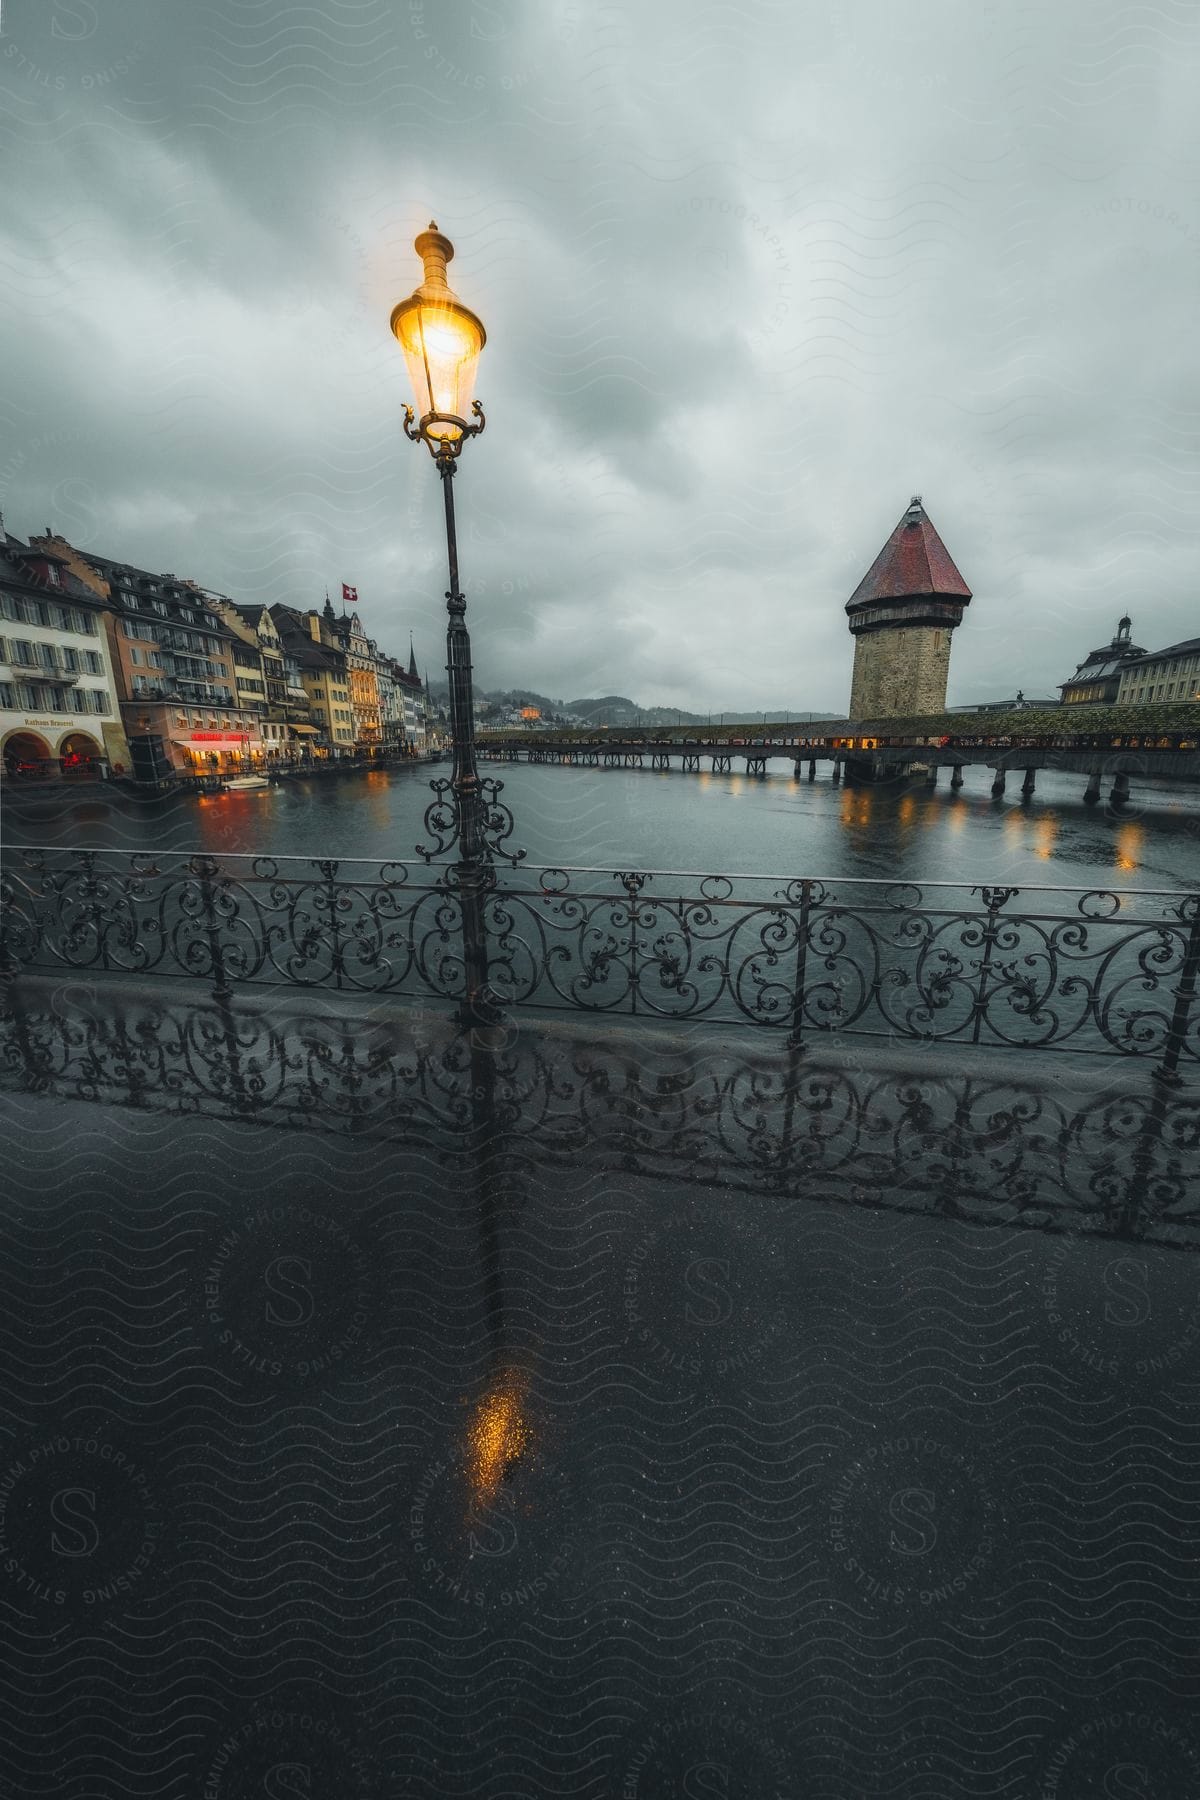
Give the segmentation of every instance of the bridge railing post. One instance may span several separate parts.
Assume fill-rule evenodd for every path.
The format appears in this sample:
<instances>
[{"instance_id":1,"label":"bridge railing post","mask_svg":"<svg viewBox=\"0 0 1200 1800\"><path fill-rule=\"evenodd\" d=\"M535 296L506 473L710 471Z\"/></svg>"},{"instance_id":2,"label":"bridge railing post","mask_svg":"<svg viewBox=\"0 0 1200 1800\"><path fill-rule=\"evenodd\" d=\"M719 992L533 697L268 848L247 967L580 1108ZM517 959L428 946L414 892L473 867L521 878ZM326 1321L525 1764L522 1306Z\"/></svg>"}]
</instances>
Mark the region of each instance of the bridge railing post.
<instances>
[{"instance_id":1,"label":"bridge railing post","mask_svg":"<svg viewBox=\"0 0 1200 1800\"><path fill-rule=\"evenodd\" d=\"M1167 1085L1179 1086L1182 1079L1178 1073L1178 1064L1186 1043L1192 1012L1196 999L1197 980L1200 973L1200 893L1189 897L1180 909L1181 916L1190 916L1190 927L1185 945L1179 984L1175 991L1175 1002L1165 1041L1162 1060L1153 1071L1154 1077Z\"/></svg>"},{"instance_id":2,"label":"bridge railing post","mask_svg":"<svg viewBox=\"0 0 1200 1800\"><path fill-rule=\"evenodd\" d=\"M796 915L797 925L797 959L792 998L791 1023L787 1044L790 1050L799 1051L803 1046L803 1015L806 993L807 955L813 884L812 879L803 879L800 884L801 891L799 908Z\"/></svg>"}]
</instances>

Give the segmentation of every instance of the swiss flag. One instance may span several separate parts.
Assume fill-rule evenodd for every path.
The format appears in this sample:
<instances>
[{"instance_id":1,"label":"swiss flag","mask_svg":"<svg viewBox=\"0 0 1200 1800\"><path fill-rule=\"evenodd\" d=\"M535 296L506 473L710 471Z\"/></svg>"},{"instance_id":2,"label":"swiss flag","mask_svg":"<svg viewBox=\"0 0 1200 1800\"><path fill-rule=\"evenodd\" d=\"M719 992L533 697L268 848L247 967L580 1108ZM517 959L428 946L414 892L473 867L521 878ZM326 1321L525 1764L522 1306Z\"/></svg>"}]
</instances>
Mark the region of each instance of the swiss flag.
<instances>
[{"instance_id":1,"label":"swiss flag","mask_svg":"<svg viewBox=\"0 0 1200 1800\"><path fill-rule=\"evenodd\" d=\"M358 603L358 599L357 588L342 582L342 594L343 602L355 605Z\"/></svg>"}]
</instances>

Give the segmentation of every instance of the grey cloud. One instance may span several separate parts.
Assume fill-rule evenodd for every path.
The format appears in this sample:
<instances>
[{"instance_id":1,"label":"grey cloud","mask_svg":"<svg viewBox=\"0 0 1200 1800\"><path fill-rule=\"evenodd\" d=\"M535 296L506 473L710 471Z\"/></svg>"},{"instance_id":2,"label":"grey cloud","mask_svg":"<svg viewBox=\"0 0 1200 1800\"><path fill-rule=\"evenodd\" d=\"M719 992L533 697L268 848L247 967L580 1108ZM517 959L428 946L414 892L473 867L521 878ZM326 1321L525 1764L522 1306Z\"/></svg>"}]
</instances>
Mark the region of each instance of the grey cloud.
<instances>
[{"instance_id":1,"label":"grey cloud","mask_svg":"<svg viewBox=\"0 0 1200 1800\"><path fill-rule=\"evenodd\" d=\"M916 490L976 593L951 661L952 700L1059 681L1128 607L1148 645L1195 633L1197 398L1193 346L1200 222L1191 184L1197 28L1191 11L1085 3L792 5L591 7L570 0L365 3L5 0L0 75L5 184L0 200L0 326L6 346L0 503L16 532L53 525L104 551L195 576L242 597L310 603L343 577L356 583L376 635L439 666L444 572L434 471L398 428L406 384L387 314L418 277L411 236L434 215L459 246L451 276L490 328L480 382L490 427L464 458L458 493L480 682L560 693L614 690L690 706L839 706L847 697L852 648L841 607Z\"/></svg>"}]
</instances>

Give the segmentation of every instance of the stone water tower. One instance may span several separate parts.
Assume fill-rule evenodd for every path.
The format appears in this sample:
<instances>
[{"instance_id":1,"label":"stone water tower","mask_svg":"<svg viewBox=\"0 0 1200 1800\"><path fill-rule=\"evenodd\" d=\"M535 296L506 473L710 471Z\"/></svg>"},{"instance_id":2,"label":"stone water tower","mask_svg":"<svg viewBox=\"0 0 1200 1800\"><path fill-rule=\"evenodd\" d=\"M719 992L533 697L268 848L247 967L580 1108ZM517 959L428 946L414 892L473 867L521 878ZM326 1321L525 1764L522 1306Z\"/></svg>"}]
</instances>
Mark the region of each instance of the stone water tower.
<instances>
[{"instance_id":1,"label":"stone water tower","mask_svg":"<svg viewBox=\"0 0 1200 1800\"><path fill-rule=\"evenodd\" d=\"M849 718L864 720L937 714L945 710L951 637L972 595L925 512L921 497L916 495L846 607L855 648Z\"/></svg>"}]
</instances>

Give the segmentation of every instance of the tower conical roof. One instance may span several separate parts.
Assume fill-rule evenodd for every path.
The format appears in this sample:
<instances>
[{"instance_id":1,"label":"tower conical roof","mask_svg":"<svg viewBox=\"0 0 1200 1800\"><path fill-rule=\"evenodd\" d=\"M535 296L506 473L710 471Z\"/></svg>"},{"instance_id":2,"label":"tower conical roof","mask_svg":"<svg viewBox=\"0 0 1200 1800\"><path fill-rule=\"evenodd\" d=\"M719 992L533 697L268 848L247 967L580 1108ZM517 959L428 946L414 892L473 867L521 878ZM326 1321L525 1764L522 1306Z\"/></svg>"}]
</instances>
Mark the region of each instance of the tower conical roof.
<instances>
[{"instance_id":1,"label":"tower conical roof","mask_svg":"<svg viewBox=\"0 0 1200 1800\"><path fill-rule=\"evenodd\" d=\"M920 496L915 496L868 572L847 603L847 610L869 602L932 595L970 600L971 593L924 510Z\"/></svg>"}]
</instances>

